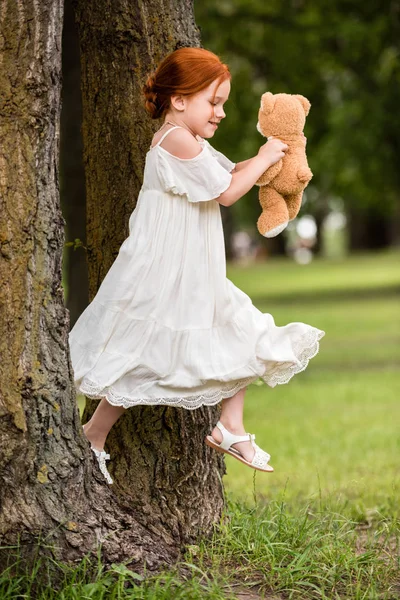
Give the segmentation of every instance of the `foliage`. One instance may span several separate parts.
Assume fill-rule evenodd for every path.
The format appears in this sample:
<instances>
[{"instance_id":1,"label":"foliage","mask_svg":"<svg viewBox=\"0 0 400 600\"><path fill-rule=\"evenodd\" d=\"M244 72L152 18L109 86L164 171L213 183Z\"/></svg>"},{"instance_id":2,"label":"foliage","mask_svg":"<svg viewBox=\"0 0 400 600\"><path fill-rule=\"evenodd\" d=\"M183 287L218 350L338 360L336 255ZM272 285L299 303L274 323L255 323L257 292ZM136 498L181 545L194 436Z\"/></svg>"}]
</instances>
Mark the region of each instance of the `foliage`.
<instances>
[{"instance_id":1,"label":"foliage","mask_svg":"<svg viewBox=\"0 0 400 600\"><path fill-rule=\"evenodd\" d=\"M316 2L309 0L271 0L266 3L261 0L226 0L216 3L211 0L204 0L195 4L196 19L201 29L203 46L215 51L229 64L233 76L231 96L226 105L227 119L215 137L219 148L234 160L239 161L255 154L263 141L255 127L261 94L266 91L303 94L311 100L312 108L306 123L307 154L314 177L306 191L306 210L325 214L335 199L342 198L347 210L355 208L359 214L368 211L390 215L394 212L400 193L400 173L398 167L400 156L400 8L398 0L386 0L382 2L341 0ZM236 217L242 222L253 224L259 213L256 188L246 198L234 206Z\"/></svg>"}]
</instances>

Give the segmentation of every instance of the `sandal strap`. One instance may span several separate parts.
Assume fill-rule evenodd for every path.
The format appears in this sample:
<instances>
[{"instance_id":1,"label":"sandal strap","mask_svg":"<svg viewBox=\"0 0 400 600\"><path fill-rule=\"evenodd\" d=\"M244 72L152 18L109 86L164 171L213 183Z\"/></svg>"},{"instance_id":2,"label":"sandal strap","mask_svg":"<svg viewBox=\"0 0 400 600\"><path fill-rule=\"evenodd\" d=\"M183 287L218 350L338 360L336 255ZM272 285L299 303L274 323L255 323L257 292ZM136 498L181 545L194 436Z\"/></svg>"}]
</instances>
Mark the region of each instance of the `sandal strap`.
<instances>
[{"instance_id":1,"label":"sandal strap","mask_svg":"<svg viewBox=\"0 0 400 600\"><path fill-rule=\"evenodd\" d=\"M95 455L97 459L97 460L100 470L109 484L113 484L113 480L108 470L105 461L110 459L110 454L105 452L104 450L100 451L91 446L91 448Z\"/></svg>"},{"instance_id":2,"label":"sandal strap","mask_svg":"<svg viewBox=\"0 0 400 600\"><path fill-rule=\"evenodd\" d=\"M250 434L240 435L235 435L228 431L219 420L216 425L222 434L223 438L220 444L220 448L227 450L232 446L232 444L245 441L249 441L251 439Z\"/></svg>"},{"instance_id":3,"label":"sandal strap","mask_svg":"<svg viewBox=\"0 0 400 600\"><path fill-rule=\"evenodd\" d=\"M109 460L110 458L110 454L105 452L104 450L100 451L96 449L93 447L91 447L91 448L98 458L101 459Z\"/></svg>"}]
</instances>

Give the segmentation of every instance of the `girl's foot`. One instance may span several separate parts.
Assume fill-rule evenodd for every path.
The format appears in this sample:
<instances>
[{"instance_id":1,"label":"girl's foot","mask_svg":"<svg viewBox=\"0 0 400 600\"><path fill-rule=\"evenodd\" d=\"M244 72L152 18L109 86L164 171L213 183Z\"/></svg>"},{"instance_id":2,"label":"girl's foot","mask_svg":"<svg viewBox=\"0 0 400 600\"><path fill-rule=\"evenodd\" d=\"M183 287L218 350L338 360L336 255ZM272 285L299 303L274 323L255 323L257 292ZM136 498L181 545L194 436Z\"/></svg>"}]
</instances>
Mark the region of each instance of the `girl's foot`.
<instances>
[{"instance_id":1,"label":"girl's foot","mask_svg":"<svg viewBox=\"0 0 400 600\"><path fill-rule=\"evenodd\" d=\"M239 442L232 445L235 449L239 451L248 462L251 462L253 459L255 454L255 450L250 441L245 441L243 442ZM245 435L246 433L244 427L232 427L228 424L222 421L220 421L228 431L235 435ZM223 438L222 433L218 427L214 427L211 434L217 443L221 443Z\"/></svg>"},{"instance_id":2,"label":"girl's foot","mask_svg":"<svg viewBox=\"0 0 400 600\"><path fill-rule=\"evenodd\" d=\"M93 448L91 448L96 457L100 470L104 476L107 482L107 483L112 484L113 480L109 472L108 471L105 461L110 459L110 455L104 451L99 451L92 447Z\"/></svg>"},{"instance_id":3,"label":"girl's foot","mask_svg":"<svg viewBox=\"0 0 400 600\"><path fill-rule=\"evenodd\" d=\"M100 469L108 484L112 484L113 480L107 468L105 461L110 459L110 455L104 451L103 447L104 443L101 438L95 436L91 437L89 432L90 424L86 423L83 427L83 431L89 442L91 446L91 449L95 455ZM101 448L98 448L97 445L101 445ZM95 439L98 440L96 445Z\"/></svg>"},{"instance_id":4,"label":"girl's foot","mask_svg":"<svg viewBox=\"0 0 400 600\"><path fill-rule=\"evenodd\" d=\"M90 426L90 422L83 424L83 430L86 438L87 438L90 443L92 448L96 449L98 451L103 451L104 449L104 443L105 441L103 436L99 436L95 431L94 433Z\"/></svg>"},{"instance_id":5,"label":"girl's foot","mask_svg":"<svg viewBox=\"0 0 400 600\"><path fill-rule=\"evenodd\" d=\"M274 470L272 466L268 464L270 459L270 455L259 447L255 442L255 435L249 434L244 431L243 427L229 429L223 425L222 421L218 421L217 425L213 430L211 436L206 437L206 444L211 447L220 452L224 452L232 456L252 468L266 472L273 472ZM249 453L249 444L252 450Z\"/></svg>"}]
</instances>

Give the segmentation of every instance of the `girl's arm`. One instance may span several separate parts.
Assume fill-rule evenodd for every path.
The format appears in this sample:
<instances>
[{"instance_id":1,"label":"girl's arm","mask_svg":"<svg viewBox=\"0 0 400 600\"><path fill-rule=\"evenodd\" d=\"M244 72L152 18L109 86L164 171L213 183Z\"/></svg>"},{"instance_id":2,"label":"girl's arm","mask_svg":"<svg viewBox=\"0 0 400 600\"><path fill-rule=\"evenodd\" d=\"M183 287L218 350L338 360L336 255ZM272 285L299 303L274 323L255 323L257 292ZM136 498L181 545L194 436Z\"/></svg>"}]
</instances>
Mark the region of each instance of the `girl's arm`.
<instances>
[{"instance_id":1,"label":"girl's arm","mask_svg":"<svg viewBox=\"0 0 400 600\"><path fill-rule=\"evenodd\" d=\"M255 157L239 163L240 167L236 172L236 166L232 173L232 179L229 188L215 199L223 206L231 206L252 188L255 183L268 168L283 158L288 146L277 138L272 138L260 148L258 153Z\"/></svg>"},{"instance_id":2,"label":"girl's arm","mask_svg":"<svg viewBox=\"0 0 400 600\"><path fill-rule=\"evenodd\" d=\"M238 172L240 170L249 163L252 159L252 158L245 160L238 163L236 163L235 167L232 171L232 173Z\"/></svg>"}]
</instances>

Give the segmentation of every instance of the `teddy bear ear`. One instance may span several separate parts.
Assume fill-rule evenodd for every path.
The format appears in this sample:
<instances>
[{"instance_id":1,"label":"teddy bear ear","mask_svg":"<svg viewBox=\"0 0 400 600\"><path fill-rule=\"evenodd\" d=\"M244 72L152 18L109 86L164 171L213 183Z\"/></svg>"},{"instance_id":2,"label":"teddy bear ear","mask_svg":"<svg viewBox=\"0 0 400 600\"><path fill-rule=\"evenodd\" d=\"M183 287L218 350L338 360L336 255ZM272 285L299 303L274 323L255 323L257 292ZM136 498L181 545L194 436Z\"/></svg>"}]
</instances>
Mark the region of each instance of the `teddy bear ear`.
<instances>
[{"instance_id":1,"label":"teddy bear ear","mask_svg":"<svg viewBox=\"0 0 400 600\"><path fill-rule=\"evenodd\" d=\"M295 95L295 98L297 98L303 106L306 117L307 116L311 107L311 104L308 99L301 95Z\"/></svg>"},{"instance_id":2,"label":"teddy bear ear","mask_svg":"<svg viewBox=\"0 0 400 600\"><path fill-rule=\"evenodd\" d=\"M273 109L275 104L275 99L272 93L271 92L267 92L262 95L261 100L261 109L264 113L268 114L268 113L272 112Z\"/></svg>"}]
</instances>

